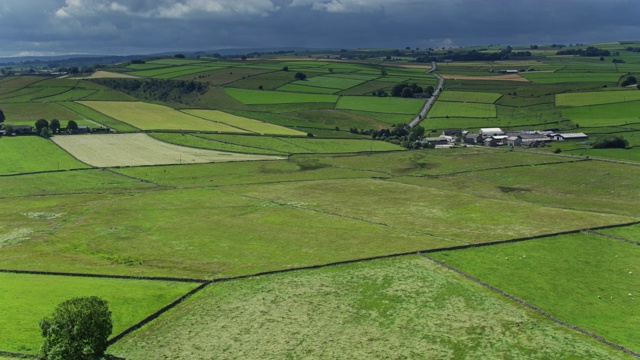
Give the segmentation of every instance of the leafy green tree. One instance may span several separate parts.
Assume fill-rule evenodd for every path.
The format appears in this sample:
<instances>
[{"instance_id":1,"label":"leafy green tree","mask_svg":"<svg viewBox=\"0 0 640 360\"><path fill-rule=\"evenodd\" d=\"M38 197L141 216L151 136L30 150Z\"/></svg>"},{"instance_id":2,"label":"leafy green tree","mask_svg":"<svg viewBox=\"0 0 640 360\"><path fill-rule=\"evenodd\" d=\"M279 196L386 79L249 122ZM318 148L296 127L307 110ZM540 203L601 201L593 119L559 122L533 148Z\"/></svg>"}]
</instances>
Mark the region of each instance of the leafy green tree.
<instances>
[{"instance_id":1,"label":"leafy green tree","mask_svg":"<svg viewBox=\"0 0 640 360\"><path fill-rule=\"evenodd\" d=\"M58 119L52 119L49 125L49 127L53 134L55 134L59 132L60 127L60 123Z\"/></svg>"},{"instance_id":2,"label":"leafy green tree","mask_svg":"<svg viewBox=\"0 0 640 360\"><path fill-rule=\"evenodd\" d=\"M40 119L35 122L36 134L41 134L41 132L43 128L48 128L49 126L49 124L47 120L44 119Z\"/></svg>"},{"instance_id":3,"label":"leafy green tree","mask_svg":"<svg viewBox=\"0 0 640 360\"><path fill-rule=\"evenodd\" d=\"M301 72L297 72L294 77L295 79L300 80L304 80L308 77L307 76L306 74Z\"/></svg>"},{"instance_id":4,"label":"leafy green tree","mask_svg":"<svg viewBox=\"0 0 640 360\"><path fill-rule=\"evenodd\" d=\"M58 305L50 317L46 317L40 321L41 334L45 339L41 349L41 357L48 360L85 359L100 359L104 354L108 345L108 338L112 332L111 312L106 301L97 297L80 297L67 300Z\"/></svg>"},{"instance_id":5,"label":"leafy green tree","mask_svg":"<svg viewBox=\"0 0 640 360\"><path fill-rule=\"evenodd\" d=\"M0 125L2 122L3 124L6 118L2 110L0 110Z\"/></svg>"},{"instance_id":6,"label":"leafy green tree","mask_svg":"<svg viewBox=\"0 0 640 360\"><path fill-rule=\"evenodd\" d=\"M67 130L71 130L71 131L79 129L77 123L73 120L69 120L67 126Z\"/></svg>"},{"instance_id":7,"label":"leafy green tree","mask_svg":"<svg viewBox=\"0 0 640 360\"><path fill-rule=\"evenodd\" d=\"M286 71L285 72L289 71L289 70L288 66L284 66L282 69L282 71Z\"/></svg>"}]
</instances>

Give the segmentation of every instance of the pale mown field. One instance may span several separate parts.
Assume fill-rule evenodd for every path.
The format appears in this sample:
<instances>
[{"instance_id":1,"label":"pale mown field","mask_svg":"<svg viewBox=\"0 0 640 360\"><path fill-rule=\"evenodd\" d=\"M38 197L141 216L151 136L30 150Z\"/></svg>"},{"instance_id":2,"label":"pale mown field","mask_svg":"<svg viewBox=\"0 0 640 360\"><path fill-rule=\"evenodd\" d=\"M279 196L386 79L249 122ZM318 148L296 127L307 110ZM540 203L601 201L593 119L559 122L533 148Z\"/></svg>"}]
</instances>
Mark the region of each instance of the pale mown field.
<instances>
[{"instance_id":1,"label":"pale mown field","mask_svg":"<svg viewBox=\"0 0 640 360\"><path fill-rule=\"evenodd\" d=\"M216 162L260 160L274 160L283 158L272 156L240 154L184 147L162 142L145 135L147 134L136 134L98 135L74 136L55 136L53 141L81 161L93 166L102 167L129 166L201 163Z\"/></svg>"},{"instance_id":2,"label":"pale mown field","mask_svg":"<svg viewBox=\"0 0 640 360\"><path fill-rule=\"evenodd\" d=\"M188 130L201 131L232 132L239 133L246 131L218 122L209 121L189 115L165 106L146 103L142 102L86 101L81 101L80 103L108 116L136 127L142 130Z\"/></svg>"}]
</instances>

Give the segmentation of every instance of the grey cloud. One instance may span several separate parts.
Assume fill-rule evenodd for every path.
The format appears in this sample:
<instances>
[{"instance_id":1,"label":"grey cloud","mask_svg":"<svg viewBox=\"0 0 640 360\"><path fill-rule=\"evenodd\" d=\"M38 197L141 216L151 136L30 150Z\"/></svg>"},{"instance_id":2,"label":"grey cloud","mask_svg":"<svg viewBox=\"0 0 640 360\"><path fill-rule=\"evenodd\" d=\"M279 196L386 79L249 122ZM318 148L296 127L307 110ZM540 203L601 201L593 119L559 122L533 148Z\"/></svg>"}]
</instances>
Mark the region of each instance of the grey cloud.
<instances>
[{"instance_id":1,"label":"grey cloud","mask_svg":"<svg viewBox=\"0 0 640 360\"><path fill-rule=\"evenodd\" d=\"M67 53L148 53L160 51L208 50L229 47L235 48L293 46L320 47L423 47L494 44L566 43L640 39L640 9L634 0L523 0L517 1L465 0L223 0L65 0L42 1L40 5L21 0L5 0L0 3L0 28L5 54L29 51Z\"/></svg>"}]
</instances>

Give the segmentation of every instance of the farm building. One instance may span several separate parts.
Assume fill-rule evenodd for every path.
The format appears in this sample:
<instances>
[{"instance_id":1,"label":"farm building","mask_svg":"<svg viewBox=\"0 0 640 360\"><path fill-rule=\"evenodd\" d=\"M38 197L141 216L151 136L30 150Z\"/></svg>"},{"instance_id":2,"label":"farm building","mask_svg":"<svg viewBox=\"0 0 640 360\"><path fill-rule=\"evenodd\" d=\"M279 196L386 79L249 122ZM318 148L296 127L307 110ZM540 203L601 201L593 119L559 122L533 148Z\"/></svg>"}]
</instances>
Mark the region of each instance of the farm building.
<instances>
[{"instance_id":1,"label":"farm building","mask_svg":"<svg viewBox=\"0 0 640 360\"><path fill-rule=\"evenodd\" d=\"M501 128L481 128L478 133L480 135L484 137L496 136L505 134L502 130Z\"/></svg>"},{"instance_id":2,"label":"farm building","mask_svg":"<svg viewBox=\"0 0 640 360\"><path fill-rule=\"evenodd\" d=\"M11 134L18 135L32 134L33 132L33 127L29 125L13 125L9 127Z\"/></svg>"},{"instance_id":3,"label":"farm building","mask_svg":"<svg viewBox=\"0 0 640 360\"><path fill-rule=\"evenodd\" d=\"M572 140L583 140L588 139L588 135L587 135L583 133L562 133L560 134L552 134L550 135L553 139L557 141Z\"/></svg>"},{"instance_id":4,"label":"farm building","mask_svg":"<svg viewBox=\"0 0 640 360\"><path fill-rule=\"evenodd\" d=\"M451 141L451 137L440 136L438 137L428 137L423 139L422 142L423 144L427 144L435 146L448 145L449 145L450 141Z\"/></svg>"},{"instance_id":5,"label":"farm building","mask_svg":"<svg viewBox=\"0 0 640 360\"><path fill-rule=\"evenodd\" d=\"M85 134L90 132L90 130L88 126L84 125L80 126L78 126L77 129L69 130L69 133L74 134Z\"/></svg>"}]
</instances>

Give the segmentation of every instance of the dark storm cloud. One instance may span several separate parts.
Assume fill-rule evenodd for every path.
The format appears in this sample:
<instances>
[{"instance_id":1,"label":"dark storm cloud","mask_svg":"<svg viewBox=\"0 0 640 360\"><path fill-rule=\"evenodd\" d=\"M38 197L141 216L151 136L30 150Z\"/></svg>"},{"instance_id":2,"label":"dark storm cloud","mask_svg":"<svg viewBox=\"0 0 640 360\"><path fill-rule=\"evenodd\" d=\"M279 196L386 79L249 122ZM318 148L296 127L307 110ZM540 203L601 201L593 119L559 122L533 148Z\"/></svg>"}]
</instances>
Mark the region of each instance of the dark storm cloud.
<instances>
[{"instance_id":1,"label":"dark storm cloud","mask_svg":"<svg viewBox=\"0 0 640 360\"><path fill-rule=\"evenodd\" d=\"M585 43L602 41L640 39L640 8L635 0L523 0L519 1L473 0L170 0L43 0L35 2L20 0L4 0L0 5L1 55L25 53L148 53L160 51L203 50L231 47L235 48L293 46L320 47L427 47L478 44Z\"/></svg>"}]
</instances>

